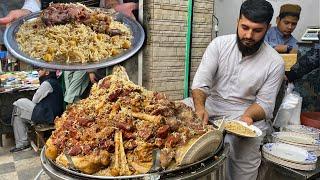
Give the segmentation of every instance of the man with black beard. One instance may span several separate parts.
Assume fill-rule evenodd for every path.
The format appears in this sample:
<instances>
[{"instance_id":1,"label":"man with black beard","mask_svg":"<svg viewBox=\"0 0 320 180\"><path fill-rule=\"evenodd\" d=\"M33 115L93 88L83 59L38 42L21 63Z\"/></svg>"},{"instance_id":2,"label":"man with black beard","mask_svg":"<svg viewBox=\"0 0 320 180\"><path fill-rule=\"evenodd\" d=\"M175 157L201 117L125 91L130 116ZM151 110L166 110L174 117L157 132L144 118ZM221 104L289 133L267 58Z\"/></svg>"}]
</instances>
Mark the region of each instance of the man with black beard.
<instances>
[{"instance_id":1,"label":"man with black beard","mask_svg":"<svg viewBox=\"0 0 320 180\"><path fill-rule=\"evenodd\" d=\"M246 0L241 6L237 27L237 35L234 34L217 37L210 43L205 52L195 75L192 86L192 98L188 98L183 101L194 109L197 115L206 123L210 120L225 117L228 119L236 119L244 121L249 125L253 124L258 127L263 131L263 135L255 138L244 138L230 134L225 135L225 143L230 143L230 155L227 161L227 175L229 180L252 180L257 178L259 166L261 162L261 158L260 145L268 127L266 120L272 118L276 96L278 92L284 76L284 62L278 53L270 46L264 42L264 37L269 27L273 14L273 9L271 4L264 0Z\"/></svg>"},{"instance_id":2,"label":"man with black beard","mask_svg":"<svg viewBox=\"0 0 320 180\"><path fill-rule=\"evenodd\" d=\"M262 44L263 42L264 44L264 38L266 34L264 35L262 39L257 42L256 42L252 39L248 39L246 38L240 39L238 32L237 35L237 44L240 51L242 52L243 56L248 56L253 54L258 51L258 50ZM239 31L237 28L237 32ZM249 44L252 43L251 45Z\"/></svg>"},{"instance_id":3,"label":"man with black beard","mask_svg":"<svg viewBox=\"0 0 320 180\"><path fill-rule=\"evenodd\" d=\"M12 124L14 131L15 143L15 147L10 150L10 152L16 152L24 150L29 149L30 145L27 134L27 128L28 124L53 124L54 119L62 114L63 110L63 94L62 89L57 79L56 72L54 71L50 71L47 69L40 68L38 70L40 85L33 97L32 100L26 98L22 98L18 100L13 103L14 107L12 115Z\"/></svg>"}]
</instances>

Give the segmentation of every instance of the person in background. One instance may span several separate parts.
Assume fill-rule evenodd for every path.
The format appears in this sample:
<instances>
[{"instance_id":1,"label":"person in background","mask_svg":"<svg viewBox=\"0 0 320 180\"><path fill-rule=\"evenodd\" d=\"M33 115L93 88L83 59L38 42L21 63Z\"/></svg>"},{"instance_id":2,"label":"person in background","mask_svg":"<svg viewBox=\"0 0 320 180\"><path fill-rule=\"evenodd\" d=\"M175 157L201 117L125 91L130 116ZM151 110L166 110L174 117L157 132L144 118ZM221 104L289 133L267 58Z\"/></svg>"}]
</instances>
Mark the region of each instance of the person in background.
<instances>
[{"instance_id":1,"label":"person in background","mask_svg":"<svg viewBox=\"0 0 320 180\"><path fill-rule=\"evenodd\" d=\"M290 71L288 71L285 73L287 81L290 82L294 82L295 80L300 79L305 75L315 70L320 68L320 49L318 48L313 48L305 53L305 54L298 58L297 62L291 67Z\"/></svg>"},{"instance_id":2,"label":"person in background","mask_svg":"<svg viewBox=\"0 0 320 180\"><path fill-rule=\"evenodd\" d=\"M258 169L261 162L261 153L260 148L264 136L269 127L266 120L272 118L276 97L284 76L284 62L279 54L270 46L264 42L264 38L270 25L273 14L273 9L271 4L265 0L245 0L241 6L237 27L237 34L226 35L217 37L210 43L205 52L193 80L192 89L192 98L188 98L183 101L186 105L193 107L197 115L206 123L210 120L223 118L230 119L238 119L244 121L249 125L253 124L263 131L263 135L255 138L245 138L230 134L226 134L224 143L230 143L230 152L227 162L227 179L232 180L256 180L258 173Z\"/></svg>"},{"instance_id":3,"label":"person in background","mask_svg":"<svg viewBox=\"0 0 320 180\"><path fill-rule=\"evenodd\" d=\"M65 85L64 100L67 104L72 104L80 100L81 99L85 98L84 92L85 92L89 85L90 79L90 74L95 74L92 72L89 73L85 71L65 71L63 72Z\"/></svg>"},{"instance_id":4,"label":"person in background","mask_svg":"<svg viewBox=\"0 0 320 180\"><path fill-rule=\"evenodd\" d=\"M320 41L314 43L315 44L307 49L303 49L299 50L297 62L291 67L290 71L286 71L286 80L291 83L294 83L294 91L300 94L303 100L301 110L304 111L316 112L320 112L320 92L319 94L320 88ZM318 39L320 40L320 33L318 33Z\"/></svg>"},{"instance_id":5,"label":"person in background","mask_svg":"<svg viewBox=\"0 0 320 180\"><path fill-rule=\"evenodd\" d=\"M282 53L296 53L298 48L297 41L297 39L292 36L292 34L296 27L300 17L301 8L299 5L293 4L285 4L281 6L279 15L276 19L277 26L271 27L268 31L265 37L265 41L277 51L277 52Z\"/></svg>"},{"instance_id":6,"label":"person in background","mask_svg":"<svg viewBox=\"0 0 320 180\"><path fill-rule=\"evenodd\" d=\"M14 107L12 115L12 124L14 131L15 143L15 147L10 150L10 152L16 152L24 150L29 148L30 144L28 140L27 131L27 124L52 124L55 118L61 115L63 111L63 94L62 89L57 79L55 71L51 71L43 68L39 68L38 70L40 85L33 97L32 101L26 98L19 99L13 103Z\"/></svg>"},{"instance_id":7,"label":"person in background","mask_svg":"<svg viewBox=\"0 0 320 180\"><path fill-rule=\"evenodd\" d=\"M320 32L318 32L318 41L314 43L314 47L313 47L305 53L299 56L297 61L290 69L290 71L288 71L285 73L286 77L286 80L288 80L288 82L293 82L298 79L300 79L305 75L315 70L320 68Z\"/></svg>"}]
</instances>

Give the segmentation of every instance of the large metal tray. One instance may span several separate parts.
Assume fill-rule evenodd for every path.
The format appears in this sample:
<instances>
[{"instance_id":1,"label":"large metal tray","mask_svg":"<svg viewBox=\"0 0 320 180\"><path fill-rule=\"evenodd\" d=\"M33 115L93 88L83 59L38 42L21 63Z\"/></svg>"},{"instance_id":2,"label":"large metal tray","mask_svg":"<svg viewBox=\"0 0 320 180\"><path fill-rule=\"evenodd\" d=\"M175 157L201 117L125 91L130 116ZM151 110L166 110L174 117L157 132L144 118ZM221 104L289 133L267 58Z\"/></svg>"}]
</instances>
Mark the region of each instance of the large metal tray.
<instances>
[{"instance_id":1,"label":"large metal tray","mask_svg":"<svg viewBox=\"0 0 320 180\"><path fill-rule=\"evenodd\" d=\"M50 69L73 70L77 70L96 69L111 66L119 63L126 60L135 54L142 46L144 42L145 36L144 30L140 24L136 21L120 13L114 13L113 15L114 19L123 23L132 31L132 36L133 36L131 48L127 50L116 56L105 59L100 60L99 62L83 63L77 63L55 62L56 61L51 62L47 62L43 60L33 58L21 51L18 44L16 40L16 34L22 24L27 21L35 18L39 17L41 12L36 12L24 17L22 17L13 22L10 26L6 28L4 35L4 43L7 48L13 56L27 63L37 66Z\"/></svg>"},{"instance_id":2,"label":"large metal tray","mask_svg":"<svg viewBox=\"0 0 320 180\"><path fill-rule=\"evenodd\" d=\"M224 143L223 138L222 138L221 142L216 150L206 157L194 163L182 166L178 166L177 168L169 170L164 170L159 172L148 174L142 174L127 176L103 176L91 175L78 172L59 165L55 163L55 162L51 160L46 158L45 153L45 147L42 149L40 157L42 166L46 172L53 175L51 176L55 176L58 174L52 174L54 172L48 172L49 168L54 168L55 170L52 169L51 171L56 171L62 172L67 176L71 177L75 177L78 179L137 179L145 177L170 177L189 172L189 173L194 170L200 168L204 166L205 162L209 162L214 161L214 156L218 154L222 149L224 147Z\"/></svg>"}]
</instances>

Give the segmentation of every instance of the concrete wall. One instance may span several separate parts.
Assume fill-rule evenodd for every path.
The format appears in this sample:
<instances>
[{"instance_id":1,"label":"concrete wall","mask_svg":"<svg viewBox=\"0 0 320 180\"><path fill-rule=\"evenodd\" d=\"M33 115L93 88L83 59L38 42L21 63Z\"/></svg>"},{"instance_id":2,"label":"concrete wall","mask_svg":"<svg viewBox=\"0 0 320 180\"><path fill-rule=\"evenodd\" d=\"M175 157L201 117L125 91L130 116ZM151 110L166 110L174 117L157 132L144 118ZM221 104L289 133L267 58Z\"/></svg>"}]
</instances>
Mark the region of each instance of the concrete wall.
<instances>
[{"instance_id":1,"label":"concrete wall","mask_svg":"<svg viewBox=\"0 0 320 180\"><path fill-rule=\"evenodd\" d=\"M187 0L149 0L144 2L144 25L147 36L147 40L143 52L143 86L151 90L158 91L166 93L169 98L173 100L183 99L183 87L185 59L186 34L187 30ZM202 1L198 0L194 0L192 51L191 71L190 82L192 82L193 76L196 69L207 46L211 40L213 5L213 0L206 0Z\"/></svg>"}]
</instances>

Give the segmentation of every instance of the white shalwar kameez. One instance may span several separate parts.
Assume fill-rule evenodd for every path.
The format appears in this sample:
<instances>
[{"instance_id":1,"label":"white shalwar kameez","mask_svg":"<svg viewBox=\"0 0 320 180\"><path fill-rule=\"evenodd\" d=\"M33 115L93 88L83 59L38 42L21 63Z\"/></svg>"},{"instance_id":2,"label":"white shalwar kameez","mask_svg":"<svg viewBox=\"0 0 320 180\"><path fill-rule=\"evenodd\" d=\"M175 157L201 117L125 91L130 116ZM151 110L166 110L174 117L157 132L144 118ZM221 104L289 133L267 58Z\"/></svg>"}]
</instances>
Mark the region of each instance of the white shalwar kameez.
<instances>
[{"instance_id":1,"label":"white shalwar kameez","mask_svg":"<svg viewBox=\"0 0 320 180\"><path fill-rule=\"evenodd\" d=\"M237 46L236 34L216 37L209 45L206 50L193 80L192 89L199 89L206 93L207 97L205 105L210 117L218 118L224 116L228 119L239 118L249 106L255 103L259 104L263 109L266 115L266 119L272 118L276 97L284 77L284 62L279 54L271 47L264 42L258 51L252 55L243 57ZM268 127L265 120L261 120L253 123L264 132L263 136L256 138L246 138L233 135L227 134L225 138L225 143L230 143L230 154L227 163L227 178L230 180L253 180L257 178L258 170L261 160L260 146L264 135ZM193 106L192 98L183 100L186 104Z\"/></svg>"}]
</instances>

